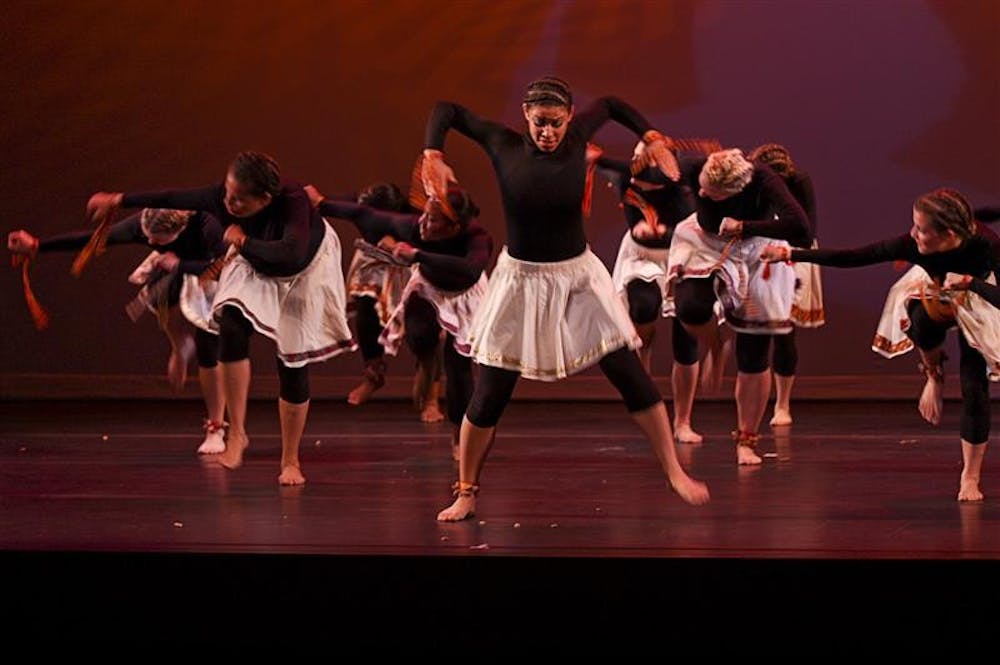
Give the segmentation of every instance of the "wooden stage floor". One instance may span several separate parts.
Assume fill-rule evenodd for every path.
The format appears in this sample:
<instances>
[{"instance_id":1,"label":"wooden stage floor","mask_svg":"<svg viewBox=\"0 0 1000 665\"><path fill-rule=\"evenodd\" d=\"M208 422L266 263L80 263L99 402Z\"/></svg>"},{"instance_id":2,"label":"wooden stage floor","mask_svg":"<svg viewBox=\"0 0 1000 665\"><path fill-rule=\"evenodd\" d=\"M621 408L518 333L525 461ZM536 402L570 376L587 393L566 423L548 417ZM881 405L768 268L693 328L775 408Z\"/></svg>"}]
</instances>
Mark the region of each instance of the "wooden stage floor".
<instances>
[{"instance_id":1,"label":"wooden stage floor","mask_svg":"<svg viewBox=\"0 0 1000 665\"><path fill-rule=\"evenodd\" d=\"M736 407L726 402L699 402L694 414L705 443L678 447L690 474L709 483L713 501L705 507L689 507L668 491L652 453L620 404L605 402L516 402L508 409L484 472L477 517L455 525L435 522L457 473L449 449L450 427L421 424L408 403L378 400L356 409L330 400L313 403L301 453L307 486L281 489L276 482L280 446L275 403L253 402L248 425L252 442L243 468L231 472L197 456L199 404L182 401L0 401L0 542L10 599L0 619L14 637L96 642L129 636L148 641L209 642L234 629L245 643L277 641L290 629L303 641L343 640L384 647L406 639L447 651L447 639L433 633L455 620L466 624L452 639L455 644L561 643L575 629L577 644L618 633L658 640L733 629L738 620L757 631L796 627L801 635L841 621L858 640L880 624L883 639L917 630L925 637L995 623L1000 580L1000 461L988 454L982 486L988 500L975 505L956 502L959 470L958 403L948 402L943 425L934 429L920 421L914 402L803 402L795 405L796 424L778 433L765 427L760 468L737 468L730 438Z\"/></svg>"}]
</instances>

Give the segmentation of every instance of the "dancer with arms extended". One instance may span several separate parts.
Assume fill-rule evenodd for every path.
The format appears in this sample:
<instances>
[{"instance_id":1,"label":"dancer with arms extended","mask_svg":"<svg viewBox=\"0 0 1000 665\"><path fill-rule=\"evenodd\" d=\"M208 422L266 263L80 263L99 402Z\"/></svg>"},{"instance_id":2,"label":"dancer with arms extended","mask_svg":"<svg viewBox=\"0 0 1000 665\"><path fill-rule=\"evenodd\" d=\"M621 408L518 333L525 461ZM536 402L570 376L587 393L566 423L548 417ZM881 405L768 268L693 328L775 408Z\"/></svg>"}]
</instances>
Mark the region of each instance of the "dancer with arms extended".
<instances>
[{"instance_id":1,"label":"dancer with arms extended","mask_svg":"<svg viewBox=\"0 0 1000 665\"><path fill-rule=\"evenodd\" d=\"M119 207L155 206L209 212L225 224L224 240L230 244L229 259L221 273L212 309L220 334L220 353L230 425L225 450L217 459L226 468L240 467L249 440L245 428L250 379L249 342L254 329L276 341L282 451L279 484L290 485L304 484L298 450L309 408L308 365L356 348L348 329L345 312L345 297L339 238L313 207L301 185L282 179L277 162L260 152L242 152L230 163L223 183L196 189L124 194L101 192L92 196L87 209L93 220L102 220Z\"/></svg>"},{"instance_id":2,"label":"dancer with arms extended","mask_svg":"<svg viewBox=\"0 0 1000 665\"><path fill-rule=\"evenodd\" d=\"M775 246L766 247L762 253L763 260L806 262L841 268L864 266L898 260L914 265L890 290L872 347L875 352L891 358L917 347L920 357L919 367L926 379L918 406L921 416L933 425L939 424L943 407L944 363L946 359L943 347L948 329L958 325L959 336L962 413L960 430L963 464L957 497L959 501L979 501L984 498L979 483L991 425L989 379L1000 380L1000 289L996 285L1000 267L1000 237L975 219L968 202L958 191L941 187L918 197L912 208L912 226L909 233L854 249L799 249Z\"/></svg>"},{"instance_id":3,"label":"dancer with arms extended","mask_svg":"<svg viewBox=\"0 0 1000 665\"><path fill-rule=\"evenodd\" d=\"M218 339L216 334L195 325L185 317L181 304L184 276L199 274L224 252L221 224L211 215L188 211L146 208L109 227L106 245L140 245L152 250L129 280L144 287L135 301L141 306L132 315L137 317L145 308L153 311L170 344L171 351L167 366L167 380L176 390L183 388L192 354L197 360L199 382L206 409L205 437L198 449L199 454L216 454L224 451L225 405L221 371L218 365ZM91 242L94 231L76 232L40 239L23 229L8 234L8 249L16 255L29 256L60 251L80 250Z\"/></svg>"},{"instance_id":4,"label":"dancer with arms extended","mask_svg":"<svg viewBox=\"0 0 1000 665\"><path fill-rule=\"evenodd\" d=\"M429 117L425 139L424 170L426 191L445 200L448 182L456 180L442 153L447 132L452 128L478 143L489 155L498 178L507 230L507 246L501 253L472 331L472 356L481 367L474 394L461 426L459 475L454 503L437 515L440 521L468 519L475 511L480 472L494 438L495 428L520 376L538 380L558 380L596 363L625 398L627 409L648 438L673 489L688 503L699 504L709 501L708 487L688 476L678 459L663 399L633 350L641 344L622 301L617 297L607 269L588 248L582 222L595 162L587 141L609 120L615 120L643 138L652 159L671 176L677 178L676 161L669 149L669 139L653 129L640 114L619 99L602 97L576 115L569 86L558 78L542 78L529 85L521 107L529 130L524 134L480 118L459 104L438 102Z\"/></svg>"},{"instance_id":5,"label":"dancer with arms extended","mask_svg":"<svg viewBox=\"0 0 1000 665\"><path fill-rule=\"evenodd\" d=\"M486 268L492 255L493 242L489 233L477 220L480 210L464 190L453 186L448 189L448 208L454 212L455 218L449 218L437 199L428 199L421 215L393 213L341 200L326 200L312 186L306 186L310 196L323 216L350 220L366 236L388 236L395 239L391 254L400 262L416 266L400 297L400 303L391 314L379 341L389 355L395 355L404 339L420 364L426 367L436 362L442 330L445 334L443 357L448 418L454 427L452 450L457 459L459 427L473 392L473 375L470 354L470 334L473 319L487 288Z\"/></svg>"}]
</instances>

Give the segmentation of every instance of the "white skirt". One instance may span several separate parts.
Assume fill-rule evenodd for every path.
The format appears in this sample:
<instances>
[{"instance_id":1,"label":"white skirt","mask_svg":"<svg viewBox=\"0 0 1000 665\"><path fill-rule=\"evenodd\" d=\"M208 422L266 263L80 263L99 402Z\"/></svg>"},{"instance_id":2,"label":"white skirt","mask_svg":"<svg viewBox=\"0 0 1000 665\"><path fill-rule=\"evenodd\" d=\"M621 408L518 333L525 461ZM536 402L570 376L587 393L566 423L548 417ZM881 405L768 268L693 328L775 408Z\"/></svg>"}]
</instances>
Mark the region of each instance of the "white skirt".
<instances>
[{"instance_id":1,"label":"white skirt","mask_svg":"<svg viewBox=\"0 0 1000 665\"><path fill-rule=\"evenodd\" d=\"M820 268L818 264L796 262L792 264L797 280L791 315L793 321L796 326L806 328L812 328L821 326L825 324L825 312L823 302L822 286ZM819 245L815 240L812 244L812 249L816 249Z\"/></svg>"},{"instance_id":2,"label":"white skirt","mask_svg":"<svg viewBox=\"0 0 1000 665\"><path fill-rule=\"evenodd\" d=\"M536 263L511 258L505 247L499 257L473 325L471 337L471 355L478 364L516 371L529 380L555 381L581 371L596 363L607 354L623 347L634 349L641 345L624 303L617 295L609 273L599 258L588 249L578 256L565 261Z\"/></svg>"},{"instance_id":3,"label":"white skirt","mask_svg":"<svg viewBox=\"0 0 1000 665\"><path fill-rule=\"evenodd\" d=\"M352 351L357 348L347 325L345 309L346 299L341 262L341 252L338 236L328 223L324 223L325 234L314 258L306 268L296 275L285 277L266 276L257 272L243 256L237 256L223 269L213 304L213 313L217 315L226 305L237 306L257 331L276 341L278 357L286 367L296 368L328 359L345 351Z\"/></svg>"},{"instance_id":4,"label":"white skirt","mask_svg":"<svg viewBox=\"0 0 1000 665\"><path fill-rule=\"evenodd\" d=\"M676 280L718 277L713 285L726 321L735 331L752 334L788 334L793 328L791 314L796 278L794 269L786 263L767 264L760 260L761 251L768 245L776 244L787 246L786 242L763 237L751 237L740 239L726 239L703 231L693 214L676 226L669 254L668 290Z\"/></svg>"},{"instance_id":5,"label":"white skirt","mask_svg":"<svg viewBox=\"0 0 1000 665\"><path fill-rule=\"evenodd\" d=\"M396 355L405 335L405 304L410 296L415 294L431 303L437 314L437 320L441 328L453 336L455 349L464 356L471 356L470 334L475 315L487 291L488 279L485 272L481 274L480 279L471 287L462 291L444 291L428 282L418 270L414 270L402 293L399 304L393 313L379 338L379 342L389 354Z\"/></svg>"},{"instance_id":6,"label":"white skirt","mask_svg":"<svg viewBox=\"0 0 1000 665\"><path fill-rule=\"evenodd\" d=\"M914 347L912 340L904 334L911 324L907 307L912 300L920 300L922 292L933 285L931 278L922 267L914 265L889 289L871 349L886 358L892 358L906 353ZM956 323L970 345L984 356L990 380L1000 382L1000 311L971 290L955 300L947 300L955 307ZM995 284L995 277L991 275L988 281Z\"/></svg>"},{"instance_id":7,"label":"white skirt","mask_svg":"<svg viewBox=\"0 0 1000 665\"><path fill-rule=\"evenodd\" d=\"M668 279L669 248L650 248L642 245L633 238L630 230L626 230L621 242L615 264L612 273L612 282L617 293L627 304L627 285L636 279L649 283L655 282L659 287L663 296L663 304L667 302L666 288ZM666 307L663 314L666 315Z\"/></svg>"},{"instance_id":8,"label":"white skirt","mask_svg":"<svg viewBox=\"0 0 1000 665\"><path fill-rule=\"evenodd\" d=\"M393 313L402 301L401 296L411 274L411 270L401 266L391 265L356 250L347 273L346 283L347 293L350 298L367 297L374 299L381 326L385 327Z\"/></svg>"}]
</instances>

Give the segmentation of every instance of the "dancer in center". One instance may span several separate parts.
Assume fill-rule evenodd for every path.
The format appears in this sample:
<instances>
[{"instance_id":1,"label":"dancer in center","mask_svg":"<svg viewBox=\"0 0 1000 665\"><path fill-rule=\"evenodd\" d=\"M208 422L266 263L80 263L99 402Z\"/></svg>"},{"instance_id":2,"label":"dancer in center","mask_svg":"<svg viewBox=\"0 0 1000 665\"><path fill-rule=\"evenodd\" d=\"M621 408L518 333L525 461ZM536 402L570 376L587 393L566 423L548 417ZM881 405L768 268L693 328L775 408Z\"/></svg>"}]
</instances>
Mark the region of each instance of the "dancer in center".
<instances>
[{"instance_id":1,"label":"dancer in center","mask_svg":"<svg viewBox=\"0 0 1000 665\"><path fill-rule=\"evenodd\" d=\"M678 460L666 409L660 394L634 351L641 343L605 266L588 248L582 222L596 161L587 141L609 120L614 120L644 139L650 159L675 180L679 176L668 138L652 128L636 110L615 97L600 98L576 115L569 86L558 78L542 78L529 85L521 107L529 129L526 134L480 118L460 105L440 101L431 112L426 130L423 173L426 192L445 202L447 186L456 180L442 153L447 130L454 129L478 143L491 158L501 191L506 224L507 245L501 253L472 331L472 355L481 367L472 400L461 425L459 473L454 502L437 516L442 522L466 519L475 513L480 473L494 438L495 428L520 376L537 380L556 381L597 363L623 397L629 412L648 438L673 489L689 504L702 504L710 500L706 485L689 477Z\"/></svg>"}]
</instances>

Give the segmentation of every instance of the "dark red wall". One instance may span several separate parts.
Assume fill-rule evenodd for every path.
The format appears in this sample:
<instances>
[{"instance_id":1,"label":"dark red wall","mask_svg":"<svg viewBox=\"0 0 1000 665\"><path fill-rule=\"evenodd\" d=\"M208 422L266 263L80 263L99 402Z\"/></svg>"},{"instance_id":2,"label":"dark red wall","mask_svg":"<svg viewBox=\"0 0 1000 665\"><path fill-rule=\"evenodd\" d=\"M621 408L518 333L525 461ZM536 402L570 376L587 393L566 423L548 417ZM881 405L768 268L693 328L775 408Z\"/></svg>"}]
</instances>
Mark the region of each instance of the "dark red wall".
<instances>
[{"instance_id":1,"label":"dark red wall","mask_svg":"<svg viewBox=\"0 0 1000 665\"><path fill-rule=\"evenodd\" d=\"M274 154L287 175L330 191L346 191L378 179L405 182L421 144L427 110L437 99L456 99L483 115L518 126L520 93L529 79L552 73L569 80L580 103L609 92L631 101L668 134L719 137L726 144L748 149L763 141L783 141L817 184L820 240L824 246L850 246L907 231L913 197L935 186L956 186L977 205L1000 203L1000 2L982 1L704 2L423 2L399 0L371 2L25 1L6 2L0 30L0 153L3 157L1 232L23 227L43 235L81 228L86 198L94 191L202 185L219 179L233 153L246 148ZM139 248L121 248L96 260L79 280L68 276L72 255L46 255L35 275L36 293L53 314L51 329L39 334L30 325L14 270L0 281L2 305L0 375L24 372L145 374L162 370L166 348L150 317L133 326L123 313L133 291L124 278L145 253ZM867 350L885 291L896 274L889 265L851 271L824 271L829 325L800 335L803 374L872 373L888 363ZM459 178L480 201L484 222L502 241L503 231L496 188L487 159L464 139L453 135L446 146ZM594 250L611 265L624 227L609 192L599 192L588 228ZM613 127L597 136L609 152L630 153L634 138ZM336 358L315 371L324 374L357 374L359 357ZM258 340L253 354L270 369L271 346ZM664 333L655 366L660 373L670 365ZM342 242L348 247L356 234L340 224ZM398 362L392 372L406 374L411 364Z\"/></svg>"}]
</instances>

